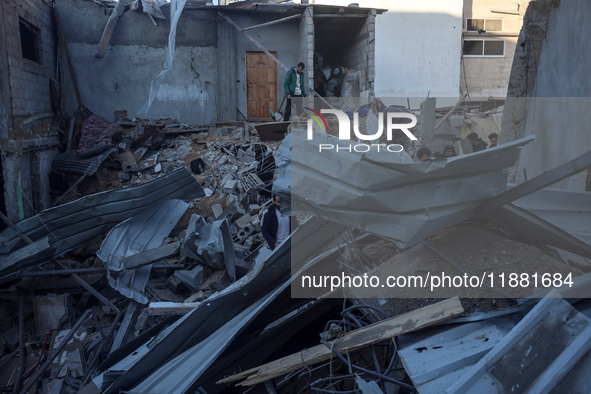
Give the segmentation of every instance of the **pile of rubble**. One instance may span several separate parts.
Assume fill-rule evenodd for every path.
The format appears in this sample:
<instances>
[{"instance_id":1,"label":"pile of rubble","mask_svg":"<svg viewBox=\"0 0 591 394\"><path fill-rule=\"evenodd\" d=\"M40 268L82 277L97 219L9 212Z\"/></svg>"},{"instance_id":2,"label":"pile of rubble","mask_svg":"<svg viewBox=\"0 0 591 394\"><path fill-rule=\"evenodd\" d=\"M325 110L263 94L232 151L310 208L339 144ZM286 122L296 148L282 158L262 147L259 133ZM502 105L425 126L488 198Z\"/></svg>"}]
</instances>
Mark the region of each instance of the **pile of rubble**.
<instances>
[{"instance_id":1,"label":"pile of rubble","mask_svg":"<svg viewBox=\"0 0 591 394\"><path fill-rule=\"evenodd\" d=\"M577 212L554 226L556 194L538 188L574 170L567 166L506 191L505 171L528 138L472 155L421 163L365 155L340 157L340 169L324 167L315 155L289 155L290 147L300 133L294 132L281 141L262 141L253 126L244 122L221 122L191 128L174 120L146 121L118 117L115 124L93 115L79 126L78 148L57 156L52 167L56 186L56 206L15 224L3 217L10 227L0 233L0 317L0 387L15 392L72 393L171 392L233 392L242 387L264 384L267 391L374 392L442 392L467 368L478 378L486 361L507 369L503 354L519 358L523 354L507 351L507 344L519 337L534 347L537 333L526 321L556 323L548 311L560 307L560 316L575 316L574 323L565 326L574 336L561 344L560 357L583 356L588 348L575 349L588 333L591 322L580 313L590 306L570 307L566 302L544 301L539 306L516 298L546 295L533 280L518 289L478 287L459 300L457 288L433 291L424 299L425 289L394 288L378 296L376 288L315 287L298 298L296 282L305 275L326 275L332 272L372 275L381 278L443 272L455 277L484 277L518 266L522 275L558 275L576 280L570 298L578 298L589 280L591 248L585 241L586 197L574 192L563 196ZM311 216L272 252L260 233L263 216L271 206L271 188L292 198L285 204L292 213ZM435 352L448 338L458 344L443 357ZM453 352L465 339L483 351ZM366 175L362 180L342 174L343 167ZM489 185L487 194L474 193L474 183ZM453 329L427 328L445 322L454 322ZM473 383L465 379L456 384L458 393ZM354 209L365 198L373 210ZM508 229L519 229L522 234L509 235ZM550 387L536 381L533 387Z\"/></svg>"},{"instance_id":2,"label":"pile of rubble","mask_svg":"<svg viewBox=\"0 0 591 394\"><path fill-rule=\"evenodd\" d=\"M191 192L181 191L179 196L190 203L169 198L173 195L155 197L142 209L122 215L93 233L62 245L59 231L43 213L39 217L49 237L40 242L30 241L21 222L1 234L5 241L3 253L15 251L24 244L23 255L9 254L2 262L5 304L2 309L5 323L2 328L3 386L43 387L46 392L75 392L90 381L105 353L113 352L132 338L171 316L178 317L248 273L265 240L260 233L262 217L270 205L270 191L275 173L273 154L279 142L261 142L251 124L240 122L227 122L190 128L171 119L156 121L130 120L119 116L115 124L93 115L79 126L78 149L68 151L54 160L52 177L57 206L47 212L58 210L61 217L75 214L77 206L96 210L96 199L103 199L106 208L112 200L124 201L125 193L115 197L118 189L130 195L143 195L146 188L167 191L178 187L179 182L193 183ZM25 370L21 365L19 352L27 352ZM74 337L66 335L77 320ZM20 314L25 321L21 325L13 318ZM45 374L47 379L36 381L40 374ZM104 221L100 212L95 220ZM52 261L36 266L47 258ZM17 346L26 341L24 350ZM65 185L67 178L73 186Z\"/></svg>"}]
</instances>

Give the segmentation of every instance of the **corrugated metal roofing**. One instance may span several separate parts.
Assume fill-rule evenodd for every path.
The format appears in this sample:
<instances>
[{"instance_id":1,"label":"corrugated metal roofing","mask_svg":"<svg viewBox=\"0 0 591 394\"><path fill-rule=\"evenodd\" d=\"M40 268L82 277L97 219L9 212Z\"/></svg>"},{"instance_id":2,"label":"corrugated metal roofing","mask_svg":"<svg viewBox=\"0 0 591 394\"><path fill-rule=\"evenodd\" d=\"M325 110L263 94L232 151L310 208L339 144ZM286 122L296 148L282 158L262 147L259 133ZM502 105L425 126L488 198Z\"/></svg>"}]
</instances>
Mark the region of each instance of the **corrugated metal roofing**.
<instances>
[{"instance_id":1,"label":"corrugated metal roofing","mask_svg":"<svg viewBox=\"0 0 591 394\"><path fill-rule=\"evenodd\" d=\"M312 141L306 138L306 132L293 132L284 139L275 156L278 168L278 178L273 185L273 191L280 195L291 196L291 212L317 216L392 239L401 247L409 247L441 229L458 223L471 217L474 209L488 199L506 190L507 169L513 165L522 146L532 141L536 137L528 137L476 153L451 158L414 162L404 151L400 154L371 151L366 153L350 152L346 150L353 141L340 140L330 135L315 133ZM341 147L340 152L336 149L319 151L319 144L323 144Z\"/></svg>"},{"instance_id":2,"label":"corrugated metal roofing","mask_svg":"<svg viewBox=\"0 0 591 394\"><path fill-rule=\"evenodd\" d=\"M194 199L205 195L201 186L184 167L167 175L142 185L114 191L107 191L87 196L69 203L45 210L33 217L21 221L15 224L26 236L35 241L48 236L50 244L56 246L56 255L63 253L107 231L116 224L122 221L158 204L163 200L176 198L183 199ZM10 253L26 244L13 229L7 228L0 235L0 256Z\"/></svg>"},{"instance_id":3,"label":"corrugated metal roofing","mask_svg":"<svg viewBox=\"0 0 591 394\"><path fill-rule=\"evenodd\" d=\"M591 349L591 320L575 309L567 302L560 298L545 298L535 307L491 350L474 365L457 379L451 387L440 387L440 392L453 393L502 393L506 392L527 393L544 393L565 392L554 390L564 378ZM549 297L560 297L559 293L555 292Z\"/></svg>"},{"instance_id":4,"label":"corrugated metal roofing","mask_svg":"<svg viewBox=\"0 0 591 394\"><path fill-rule=\"evenodd\" d=\"M145 285L149 281L152 264L129 271L115 277L111 275L111 271L118 272L124 269L123 262L124 258L141 252L157 248L170 233L190 205L180 200L166 200L150 210L145 211L115 226L109 233L103 242L97 255L107 266L109 272L108 277L109 285L125 296L131 298L140 303L145 304L149 302L148 298L143 294Z\"/></svg>"},{"instance_id":5,"label":"corrugated metal roofing","mask_svg":"<svg viewBox=\"0 0 591 394\"><path fill-rule=\"evenodd\" d=\"M53 256L53 249L50 248L47 237L30 245L28 245L0 259L0 271L3 276L21 270L50 258Z\"/></svg>"},{"instance_id":6,"label":"corrugated metal roofing","mask_svg":"<svg viewBox=\"0 0 591 394\"><path fill-rule=\"evenodd\" d=\"M195 381L201 377L224 350L231 344L232 340L268 306L280 293L286 289L290 282L286 282L262 298L245 309L204 340L168 362L149 376L140 384L128 392L131 393L183 393L188 391Z\"/></svg>"},{"instance_id":7,"label":"corrugated metal roofing","mask_svg":"<svg viewBox=\"0 0 591 394\"><path fill-rule=\"evenodd\" d=\"M67 172L83 174L89 176L93 175L108 156L112 153L117 151L117 148L112 148L103 153L100 154L93 157L84 159L77 156L75 151L69 151L57 156L52 163L52 171Z\"/></svg>"}]
</instances>

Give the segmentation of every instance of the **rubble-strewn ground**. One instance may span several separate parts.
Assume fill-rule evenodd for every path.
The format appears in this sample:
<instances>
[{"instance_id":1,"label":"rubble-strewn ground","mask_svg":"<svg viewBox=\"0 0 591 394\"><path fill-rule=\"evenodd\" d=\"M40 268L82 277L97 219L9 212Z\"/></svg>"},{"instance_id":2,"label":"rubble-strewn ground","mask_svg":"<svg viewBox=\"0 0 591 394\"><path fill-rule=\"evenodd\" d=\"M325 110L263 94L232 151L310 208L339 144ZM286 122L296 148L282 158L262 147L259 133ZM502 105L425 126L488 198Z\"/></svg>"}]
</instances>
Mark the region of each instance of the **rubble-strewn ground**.
<instances>
[{"instance_id":1,"label":"rubble-strewn ground","mask_svg":"<svg viewBox=\"0 0 591 394\"><path fill-rule=\"evenodd\" d=\"M274 154L281 141L261 141L254 128L244 129L244 122L225 122L204 126L189 127L174 120L148 121L119 119L120 132L114 135L116 151L107 157L95 173L86 177L58 202L64 204L88 195L142 185L185 167L203 188L206 196L191 200L160 244L141 266L152 264L143 294L150 304L139 303L121 294L107 281L122 278L137 268L114 269L110 262L97 255L109 234L105 232L67 252L53 261L31 267L5 280L0 295L0 389L12 390L20 372L19 336L23 334L26 356L23 384L42 371L41 380L28 392L75 393L103 371L100 365L118 351L127 354L135 349L118 350L152 328L156 333L231 284L233 280L223 258L223 235L214 232L215 224L227 219L236 263L236 280L251 271L258 251L267 247L260 232L263 215L271 205L269 198L275 174ZM425 241L461 269L455 268L422 243L402 252L391 241L373 236L339 252L339 262L364 269L383 278L392 275L423 275L444 272L449 275L493 273L582 273L543 251L538 245L530 245L487 223L466 223L444 230ZM310 322L299 321L301 328L278 349L268 349L272 359L291 355L318 344L318 333L333 339L383 319L379 312L365 310L360 305L374 307L393 317L418 310L447 298L459 296L465 313L484 312L514 306L515 302L502 294L515 298L530 296L541 288L501 288L496 284L497 294L485 288L458 292L434 292L413 288L394 288L382 293L354 289L347 292L348 301L322 300L326 308L323 314L310 316ZM355 389L349 363L365 364L378 353L367 347L352 355L348 363L331 360L312 370L306 367L274 382L278 392L287 393L312 387L332 387L333 371L345 377L333 380L342 390ZM408 384L409 380L395 354L393 342L389 339L377 345L384 348L384 355L376 363L391 376ZM81 324L58 357L45 366L45 357L60 346L60 342L77 322ZM66 173L69 184L54 191L57 198L81 178L80 174ZM217 386L212 375L203 384L211 390L236 391L235 386ZM160 259L156 252L168 248L173 251ZM308 314L307 308L301 308L292 313ZM24 321L23 330L19 331L19 314ZM231 367L226 373L239 372ZM62 269L72 270L60 275Z\"/></svg>"}]
</instances>

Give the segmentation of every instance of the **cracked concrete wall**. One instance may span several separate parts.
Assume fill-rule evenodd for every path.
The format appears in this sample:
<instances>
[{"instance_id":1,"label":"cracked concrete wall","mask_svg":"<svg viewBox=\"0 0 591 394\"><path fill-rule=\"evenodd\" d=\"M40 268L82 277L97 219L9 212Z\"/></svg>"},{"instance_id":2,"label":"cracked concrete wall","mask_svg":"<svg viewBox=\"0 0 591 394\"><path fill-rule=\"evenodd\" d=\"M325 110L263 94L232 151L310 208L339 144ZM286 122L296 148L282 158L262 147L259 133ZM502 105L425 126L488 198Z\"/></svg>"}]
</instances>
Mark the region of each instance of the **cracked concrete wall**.
<instances>
[{"instance_id":1,"label":"cracked concrete wall","mask_svg":"<svg viewBox=\"0 0 591 394\"><path fill-rule=\"evenodd\" d=\"M57 5L79 86L83 104L95 113L113 121L115 111L126 109L130 118L148 101L152 79L162 72L170 27L170 7L162 7L167 20L156 19L156 27L145 13L128 11L120 17L107 50L103 58L99 59L94 56L108 18L103 9L90 1L58 0ZM178 23L173 68L166 75L148 114L148 118L175 117L182 122L192 124L207 123L212 119L225 114L219 107L228 97L220 97L218 82L220 61L217 49L218 39L217 16L215 11L194 11L184 11ZM71 115L78 106L69 72L67 67L61 67L61 73L65 88L66 112ZM66 65L62 55L61 62Z\"/></svg>"},{"instance_id":2,"label":"cracked concrete wall","mask_svg":"<svg viewBox=\"0 0 591 394\"><path fill-rule=\"evenodd\" d=\"M509 129L506 138L536 135L536 140L524 149L521 155L512 180L519 183L543 173L588 151L591 144L591 134L587 131L591 120L591 83L588 67L591 62L591 30L586 23L587 16L591 14L591 3L585 0L558 1L554 0L539 0L531 12L537 14L537 19L547 21L544 25L537 24L538 28L546 30L535 72L535 82L531 80L532 72L524 62L516 62L517 67L522 66L521 71L515 69L511 79L515 84L515 93L519 93L519 81L521 81L522 94L525 88L523 81L529 70L529 86L534 88L528 91L530 98L512 98L511 102L517 101L521 104L519 113L508 113L503 120L503 134L509 122L522 127ZM585 171L558 183L554 187L577 191L585 191ZM514 123L520 114L522 119L525 112L525 123ZM524 29L531 27L524 24ZM529 63L530 68L535 64Z\"/></svg>"}]
</instances>

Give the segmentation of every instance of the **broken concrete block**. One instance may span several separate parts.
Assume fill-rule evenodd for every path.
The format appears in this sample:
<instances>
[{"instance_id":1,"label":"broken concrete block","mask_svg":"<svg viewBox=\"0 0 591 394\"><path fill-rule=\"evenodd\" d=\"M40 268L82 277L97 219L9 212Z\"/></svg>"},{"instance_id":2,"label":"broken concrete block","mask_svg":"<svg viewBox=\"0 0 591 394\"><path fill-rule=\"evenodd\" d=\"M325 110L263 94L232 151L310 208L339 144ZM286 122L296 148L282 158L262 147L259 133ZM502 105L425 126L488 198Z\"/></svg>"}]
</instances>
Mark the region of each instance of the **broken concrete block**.
<instances>
[{"instance_id":1,"label":"broken concrete block","mask_svg":"<svg viewBox=\"0 0 591 394\"><path fill-rule=\"evenodd\" d=\"M256 186L257 187L262 187L264 186L264 182L255 174L251 173L247 173L246 175L245 173L244 179L248 182Z\"/></svg>"},{"instance_id":2,"label":"broken concrete block","mask_svg":"<svg viewBox=\"0 0 591 394\"><path fill-rule=\"evenodd\" d=\"M465 119L464 116L460 115L453 115L449 117L449 122L450 126L459 128L463 127L465 123Z\"/></svg>"},{"instance_id":3,"label":"broken concrete block","mask_svg":"<svg viewBox=\"0 0 591 394\"><path fill-rule=\"evenodd\" d=\"M222 155L222 157L218 160L217 164L219 165L223 165L227 163L228 161L228 156L224 155Z\"/></svg>"},{"instance_id":4,"label":"broken concrete block","mask_svg":"<svg viewBox=\"0 0 591 394\"><path fill-rule=\"evenodd\" d=\"M71 298L69 294L48 294L47 296L37 297L33 299L35 320L37 335L43 335L52 330L59 329L61 324L69 321L73 318L73 314L71 310Z\"/></svg>"},{"instance_id":5,"label":"broken concrete block","mask_svg":"<svg viewBox=\"0 0 591 394\"><path fill-rule=\"evenodd\" d=\"M172 275L167 278L167 284L170 290L175 293L177 294L181 291L182 283L176 276Z\"/></svg>"},{"instance_id":6,"label":"broken concrete block","mask_svg":"<svg viewBox=\"0 0 591 394\"><path fill-rule=\"evenodd\" d=\"M234 195L228 195L226 198L226 206L228 207L232 205L238 205L238 197Z\"/></svg>"},{"instance_id":7,"label":"broken concrete block","mask_svg":"<svg viewBox=\"0 0 591 394\"><path fill-rule=\"evenodd\" d=\"M260 232L261 230L261 226L260 219L258 216L254 216L253 218L252 216L251 224L254 228L256 232Z\"/></svg>"},{"instance_id":8,"label":"broken concrete block","mask_svg":"<svg viewBox=\"0 0 591 394\"><path fill-rule=\"evenodd\" d=\"M204 275L204 270L203 266L199 265L190 270L185 270L175 271L174 276L185 285L193 290L197 291L201 285L203 281Z\"/></svg>"},{"instance_id":9,"label":"broken concrete block","mask_svg":"<svg viewBox=\"0 0 591 394\"><path fill-rule=\"evenodd\" d=\"M229 181L234 180L234 176L230 173L226 173L222 178L220 182L220 185L223 185Z\"/></svg>"},{"instance_id":10,"label":"broken concrete block","mask_svg":"<svg viewBox=\"0 0 591 394\"><path fill-rule=\"evenodd\" d=\"M212 212L213 215L215 220L218 220L222 214L223 213L223 209L221 205L222 204L217 203L211 206Z\"/></svg>"},{"instance_id":11,"label":"broken concrete block","mask_svg":"<svg viewBox=\"0 0 591 394\"><path fill-rule=\"evenodd\" d=\"M242 242L252 234L255 230L254 226L253 226L249 223L237 232L236 236L239 240L239 242Z\"/></svg>"},{"instance_id":12,"label":"broken concrete block","mask_svg":"<svg viewBox=\"0 0 591 394\"><path fill-rule=\"evenodd\" d=\"M122 153L121 153L116 156L117 162L118 160L121 164L122 168L123 171L128 172L137 172L139 168L134 156L131 152L127 151L126 151Z\"/></svg>"},{"instance_id":13,"label":"broken concrete block","mask_svg":"<svg viewBox=\"0 0 591 394\"><path fill-rule=\"evenodd\" d=\"M237 181L235 180L230 180L226 182L225 182L223 186L223 192L229 194L235 193L235 192L237 188Z\"/></svg>"},{"instance_id":14,"label":"broken concrete block","mask_svg":"<svg viewBox=\"0 0 591 394\"><path fill-rule=\"evenodd\" d=\"M245 136L245 132L244 128L240 127L237 127L232 133L233 136L236 137L243 137Z\"/></svg>"},{"instance_id":15,"label":"broken concrete block","mask_svg":"<svg viewBox=\"0 0 591 394\"><path fill-rule=\"evenodd\" d=\"M260 206L257 204L250 204L248 209L248 213L252 216L256 215L258 214L260 210Z\"/></svg>"},{"instance_id":16,"label":"broken concrete block","mask_svg":"<svg viewBox=\"0 0 591 394\"><path fill-rule=\"evenodd\" d=\"M199 183L200 183L203 188L209 187L210 188L214 188L215 186L215 182L210 178L204 175L199 175L195 177Z\"/></svg>"},{"instance_id":17,"label":"broken concrete block","mask_svg":"<svg viewBox=\"0 0 591 394\"><path fill-rule=\"evenodd\" d=\"M241 229L247 225L251 223L252 218L251 215L247 214L246 214L234 221L234 225L240 230Z\"/></svg>"},{"instance_id":18,"label":"broken concrete block","mask_svg":"<svg viewBox=\"0 0 591 394\"><path fill-rule=\"evenodd\" d=\"M142 171L152 167L155 167L158 163L158 157L160 153L161 152L157 152L157 153L145 159L140 161L137 164L139 172L140 171Z\"/></svg>"},{"instance_id":19,"label":"broken concrete block","mask_svg":"<svg viewBox=\"0 0 591 394\"><path fill-rule=\"evenodd\" d=\"M247 164L249 164L255 161L255 157L254 155L252 156L249 155L245 155L240 159L242 163Z\"/></svg>"},{"instance_id":20,"label":"broken concrete block","mask_svg":"<svg viewBox=\"0 0 591 394\"><path fill-rule=\"evenodd\" d=\"M42 383L42 388L41 392L44 394L60 394L64 392L64 379L51 379L47 378L49 379L44 379Z\"/></svg>"},{"instance_id":21,"label":"broken concrete block","mask_svg":"<svg viewBox=\"0 0 591 394\"><path fill-rule=\"evenodd\" d=\"M65 368L69 375L76 378L84 376L84 357L82 353L82 349L86 343L88 336L86 329L81 327L78 330L67 343L63 349L61 354L58 355L50 365L50 368ZM61 330L54 337L52 348L52 353L57 349L71 330Z\"/></svg>"},{"instance_id":22,"label":"broken concrete block","mask_svg":"<svg viewBox=\"0 0 591 394\"><path fill-rule=\"evenodd\" d=\"M118 178L120 182L125 183L123 182L128 182L132 179L132 175L130 173L122 172L123 173L118 173Z\"/></svg>"}]
</instances>

